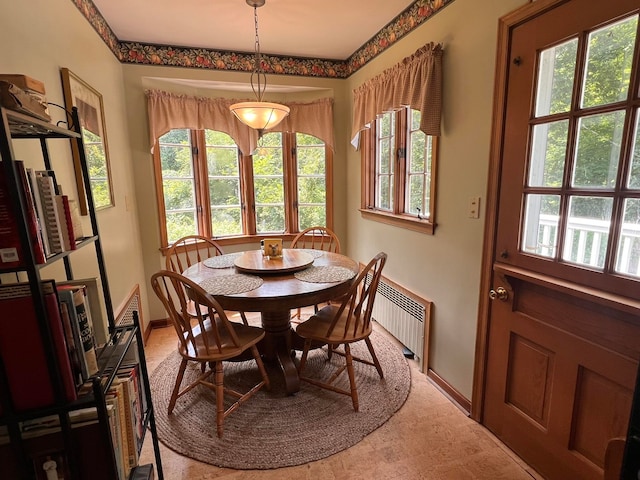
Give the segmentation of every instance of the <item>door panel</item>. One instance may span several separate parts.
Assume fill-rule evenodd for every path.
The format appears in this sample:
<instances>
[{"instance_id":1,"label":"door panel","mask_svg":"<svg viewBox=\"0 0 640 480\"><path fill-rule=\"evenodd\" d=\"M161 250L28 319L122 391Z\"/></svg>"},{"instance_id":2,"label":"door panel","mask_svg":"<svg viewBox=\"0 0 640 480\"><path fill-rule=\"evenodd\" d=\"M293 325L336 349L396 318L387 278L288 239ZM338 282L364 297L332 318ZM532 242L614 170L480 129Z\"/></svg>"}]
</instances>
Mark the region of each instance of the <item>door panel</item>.
<instances>
[{"instance_id":1,"label":"door panel","mask_svg":"<svg viewBox=\"0 0 640 480\"><path fill-rule=\"evenodd\" d=\"M557 290L557 285L540 285L541 277L526 279L521 271L512 271L506 266L496 277L496 283L508 288L508 301L495 302L492 306L489 361L485 403L484 422L496 435L545 476L560 479L572 478L589 479L602 479L605 449L610 438L625 436L636 375L640 330L636 325L638 318L635 313L589 301Z\"/></svg>"},{"instance_id":2,"label":"door panel","mask_svg":"<svg viewBox=\"0 0 640 480\"><path fill-rule=\"evenodd\" d=\"M640 276L635 269L635 249L640 249L631 233L640 223L640 181L634 186L632 163L640 164L639 110L640 63L638 1L595 2L588 0L541 0L523 8L523 17L510 16L511 25L501 49L505 52L504 89L494 129L500 136L500 147L494 150L494 165L497 169L493 225L491 289L505 288L506 295L493 294L488 310L483 423L543 475L551 479L601 479L608 440L626 435L640 355ZM621 259L633 266L622 272Z\"/></svg>"}]
</instances>

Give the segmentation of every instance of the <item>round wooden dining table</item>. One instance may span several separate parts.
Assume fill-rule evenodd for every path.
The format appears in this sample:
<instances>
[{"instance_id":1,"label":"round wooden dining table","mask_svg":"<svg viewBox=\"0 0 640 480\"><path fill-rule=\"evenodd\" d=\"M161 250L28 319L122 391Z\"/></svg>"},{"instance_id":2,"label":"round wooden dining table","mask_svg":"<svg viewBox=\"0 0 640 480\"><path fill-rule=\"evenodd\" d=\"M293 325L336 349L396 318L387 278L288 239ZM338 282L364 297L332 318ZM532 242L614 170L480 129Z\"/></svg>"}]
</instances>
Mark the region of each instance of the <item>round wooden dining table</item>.
<instances>
[{"instance_id":1,"label":"round wooden dining table","mask_svg":"<svg viewBox=\"0 0 640 480\"><path fill-rule=\"evenodd\" d=\"M293 394L299 390L300 380L291 354L295 346L300 344L291 325L291 309L320 304L338 298L347 293L359 270L357 262L343 255L319 250L293 249L283 249L281 257L264 257L260 250L216 256L193 265L182 274L199 284L215 298L226 311L260 312L262 325L265 331L265 337L259 346L264 361L276 363L283 372L287 394Z\"/></svg>"}]
</instances>

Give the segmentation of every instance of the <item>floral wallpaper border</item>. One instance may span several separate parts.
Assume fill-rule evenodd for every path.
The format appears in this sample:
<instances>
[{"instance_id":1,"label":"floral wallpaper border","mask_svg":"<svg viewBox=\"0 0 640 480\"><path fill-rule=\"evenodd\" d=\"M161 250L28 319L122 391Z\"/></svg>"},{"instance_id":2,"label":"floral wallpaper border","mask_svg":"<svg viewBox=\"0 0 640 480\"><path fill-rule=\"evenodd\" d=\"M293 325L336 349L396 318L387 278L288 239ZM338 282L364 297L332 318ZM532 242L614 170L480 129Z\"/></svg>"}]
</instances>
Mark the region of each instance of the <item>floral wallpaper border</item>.
<instances>
[{"instance_id":1,"label":"floral wallpaper border","mask_svg":"<svg viewBox=\"0 0 640 480\"><path fill-rule=\"evenodd\" d=\"M313 59L297 57L270 55L263 55L263 67L267 73L298 76L305 76L327 78L347 78L374 58L455 0L416 0L346 60ZM123 63L171 66L216 70L252 72L254 53L222 51L211 49L178 47L121 41L117 38L99 11L91 0L71 0L94 28L116 57Z\"/></svg>"}]
</instances>

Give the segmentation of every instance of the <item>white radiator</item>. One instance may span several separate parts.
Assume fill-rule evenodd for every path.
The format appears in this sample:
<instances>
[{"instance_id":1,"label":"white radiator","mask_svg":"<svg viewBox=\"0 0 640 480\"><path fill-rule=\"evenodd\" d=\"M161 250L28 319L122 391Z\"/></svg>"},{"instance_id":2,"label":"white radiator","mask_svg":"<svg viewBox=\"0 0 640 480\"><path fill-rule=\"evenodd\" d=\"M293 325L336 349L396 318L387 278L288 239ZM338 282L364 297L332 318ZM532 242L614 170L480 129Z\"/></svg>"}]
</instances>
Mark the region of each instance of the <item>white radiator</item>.
<instances>
[{"instance_id":1,"label":"white radiator","mask_svg":"<svg viewBox=\"0 0 640 480\"><path fill-rule=\"evenodd\" d=\"M427 370L428 350L429 319L432 303L409 292L405 289L382 277L380 281L374 304L372 315L373 319L417 356L422 371Z\"/></svg>"}]
</instances>

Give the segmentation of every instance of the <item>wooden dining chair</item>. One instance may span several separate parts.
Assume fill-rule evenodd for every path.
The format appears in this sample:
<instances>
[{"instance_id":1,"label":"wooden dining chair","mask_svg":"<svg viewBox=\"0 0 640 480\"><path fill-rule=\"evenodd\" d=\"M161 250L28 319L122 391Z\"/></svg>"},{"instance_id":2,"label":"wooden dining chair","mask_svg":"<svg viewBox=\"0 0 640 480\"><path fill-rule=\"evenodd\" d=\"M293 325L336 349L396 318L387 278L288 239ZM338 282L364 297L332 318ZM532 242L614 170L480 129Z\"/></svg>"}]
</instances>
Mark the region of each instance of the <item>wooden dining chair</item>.
<instances>
[{"instance_id":1,"label":"wooden dining chair","mask_svg":"<svg viewBox=\"0 0 640 480\"><path fill-rule=\"evenodd\" d=\"M375 367L380 377L383 378L383 372L370 339L372 329L371 320L371 313L382 271L387 259L386 253L380 251L360 273L347 294L339 305L333 304L324 307L307 320L296 326L296 333L305 340L301 359L298 368L300 379L316 386L352 397L353 409L358 412L359 406L353 363L357 361ZM328 379L317 379L305 376L304 372L309 350L314 342L327 344L328 351L345 357L345 363L337 368ZM352 356L350 345L364 340L372 360ZM333 384L346 368L349 380L350 390L346 390ZM344 352L334 349L340 345L344 346Z\"/></svg>"},{"instance_id":2,"label":"wooden dining chair","mask_svg":"<svg viewBox=\"0 0 640 480\"><path fill-rule=\"evenodd\" d=\"M189 235L176 240L168 250L166 254L166 269L181 274L191 266L212 257L223 255L222 247L216 242L213 239L199 235ZM244 312L238 312L244 325L248 325L248 321ZM191 315L195 316L194 308L191 302L188 306L188 310Z\"/></svg>"},{"instance_id":3,"label":"wooden dining chair","mask_svg":"<svg viewBox=\"0 0 640 480\"><path fill-rule=\"evenodd\" d=\"M151 277L152 288L163 304L175 329L179 341L178 350L182 358L168 407L168 414L172 413L178 398L200 385L205 386L215 391L217 435L222 438L224 419L263 387L270 389L270 383L256 344L266 336L262 328L229 321L225 312L216 300L196 283L177 273L166 270L162 270ZM238 356L247 350L251 352L261 374L261 380L246 392L242 393L224 386L224 377L223 362ZM184 373L189 361L209 366L193 382L181 389ZM190 301L195 303L196 321L186 311L186 304ZM224 408L225 394L235 399L228 408ZM213 383L207 379L214 375Z\"/></svg>"},{"instance_id":4,"label":"wooden dining chair","mask_svg":"<svg viewBox=\"0 0 640 480\"><path fill-rule=\"evenodd\" d=\"M340 253L340 241L336 234L328 228L323 226L314 226L303 230L291 240L290 248L294 248L320 250L336 253ZM301 310L299 307L296 312L291 317L292 321L299 323L301 320ZM318 312L318 305L314 305L314 312Z\"/></svg>"},{"instance_id":5,"label":"wooden dining chair","mask_svg":"<svg viewBox=\"0 0 640 480\"><path fill-rule=\"evenodd\" d=\"M327 227L319 226L314 226L305 229L294 237L290 244L290 248L301 248L327 251L335 253L340 253L340 243L339 239L335 233Z\"/></svg>"}]
</instances>

